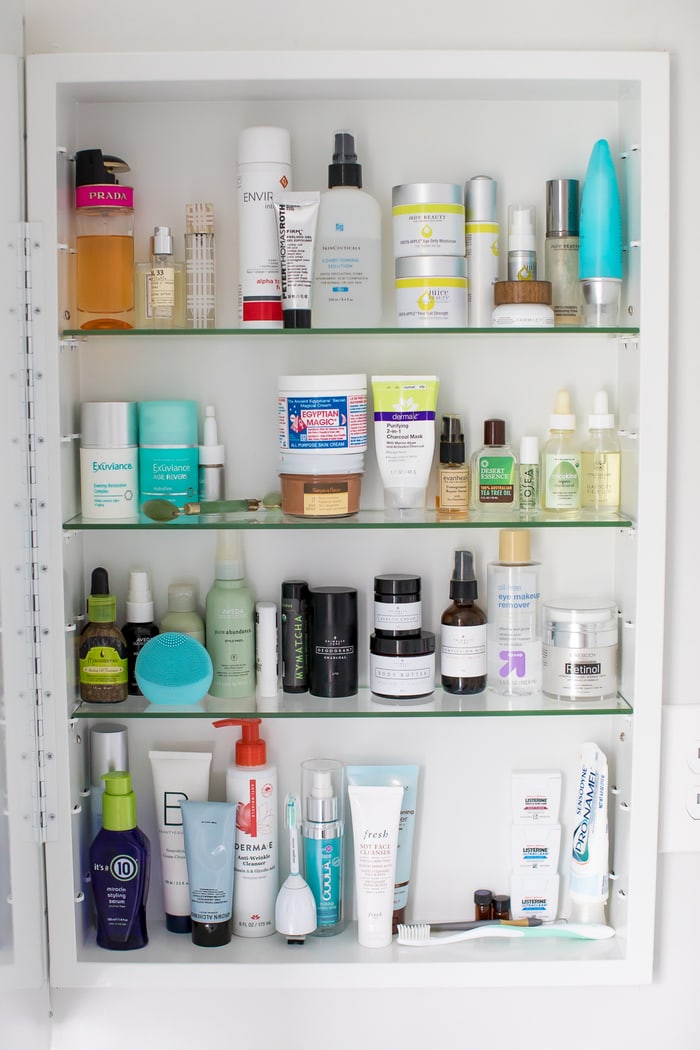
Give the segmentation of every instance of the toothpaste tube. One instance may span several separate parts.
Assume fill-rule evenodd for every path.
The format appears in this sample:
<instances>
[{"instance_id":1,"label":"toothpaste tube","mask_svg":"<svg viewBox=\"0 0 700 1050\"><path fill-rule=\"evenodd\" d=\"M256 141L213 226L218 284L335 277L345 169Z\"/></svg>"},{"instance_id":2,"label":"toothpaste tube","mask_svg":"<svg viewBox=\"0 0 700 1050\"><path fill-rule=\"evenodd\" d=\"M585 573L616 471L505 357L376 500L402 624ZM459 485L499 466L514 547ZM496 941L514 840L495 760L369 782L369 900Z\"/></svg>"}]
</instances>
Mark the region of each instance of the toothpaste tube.
<instances>
[{"instance_id":1,"label":"toothpaste tube","mask_svg":"<svg viewBox=\"0 0 700 1050\"><path fill-rule=\"evenodd\" d=\"M609 872L607 803L608 785L608 772L606 756L595 742L587 742L582 745L580 756L580 770L575 802L574 827L571 846L569 889L573 921L600 923L605 923L604 907L608 899L608 876Z\"/></svg>"}]
</instances>

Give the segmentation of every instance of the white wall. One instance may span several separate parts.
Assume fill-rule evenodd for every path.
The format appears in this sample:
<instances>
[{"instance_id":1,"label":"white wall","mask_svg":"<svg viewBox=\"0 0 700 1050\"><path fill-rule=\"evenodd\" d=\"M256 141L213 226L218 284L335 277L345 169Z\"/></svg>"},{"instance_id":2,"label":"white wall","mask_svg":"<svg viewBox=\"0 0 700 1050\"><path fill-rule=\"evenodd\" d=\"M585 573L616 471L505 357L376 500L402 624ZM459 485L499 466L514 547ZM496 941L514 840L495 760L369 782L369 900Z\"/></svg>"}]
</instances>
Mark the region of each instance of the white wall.
<instances>
[{"instance_id":1,"label":"white wall","mask_svg":"<svg viewBox=\"0 0 700 1050\"><path fill-rule=\"evenodd\" d=\"M665 703L689 703L697 698L686 688L688 657L696 647L697 615L691 592L697 584L695 518L700 508L697 479L697 405L700 386L700 355L697 350L696 287L697 172L700 168L700 62L700 6L696 0L590 0L575 4L552 0L531 4L510 0L488 5L446 0L434 6L415 0L355 0L341 5L322 0L268 0L267 4L224 0L202 0L187 6L162 0L121 0L115 5L95 6L94 0L25 0L27 48L30 52L129 50L293 48L637 49L668 50L672 56L671 341L669 527ZM700 1045L697 1029L697 963L700 941L697 888L700 883L700 855L668 855L660 858L656 975L651 988L531 991L355 992L351 1005L343 992L311 997L278 993L271 1004L264 993L205 997L207 1002L172 1002L171 1010L153 1009L148 995L131 995L128 1007L111 991L55 994L55 1047L77 1050L94 1045L111 1050L123 1041L111 1042L109 1017L122 1010L138 1010L137 1043L181 1050L197 1043L202 1012L208 1026L218 1024L227 1045L252 1038L262 1050L285 1043L292 1049L316 1041L339 1050L359 1045L416 1048L443 1042L458 1047L580 1049L596 1037L602 1050L620 1045L694 1047Z\"/></svg>"}]
</instances>

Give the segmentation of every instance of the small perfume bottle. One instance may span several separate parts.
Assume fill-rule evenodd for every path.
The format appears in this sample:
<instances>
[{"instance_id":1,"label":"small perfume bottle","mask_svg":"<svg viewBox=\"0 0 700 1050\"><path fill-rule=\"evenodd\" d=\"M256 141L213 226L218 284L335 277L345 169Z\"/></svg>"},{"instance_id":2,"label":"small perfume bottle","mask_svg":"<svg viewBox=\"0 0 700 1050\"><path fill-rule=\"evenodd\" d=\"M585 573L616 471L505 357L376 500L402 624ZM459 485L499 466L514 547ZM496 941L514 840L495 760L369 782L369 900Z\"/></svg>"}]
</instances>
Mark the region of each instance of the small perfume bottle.
<instances>
[{"instance_id":1,"label":"small perfume bottle","mask_svg":"<svg viewBox=\"0 0 700 1050\"><path fill-rule=\"evenodd\" d=\"M151 241L151 258L149 263L139 263L136 268L136 328L168 329L185 327L185 263L175 260L173 252L173 237L169 226L156 226Z\"/></svg>"},{"instance_id":2,"label":"small perfume bottle","mask_svg":"<svg viewBox=\"0 0 700 1050\"><path fill-rule=\"evenodd\" d=\"M443 415L442 420L442 429L439 448L440 465L439 470L439 483L438 510L442 513L467 515L469 504L469 468L465 461L465 442L460 418L454 415Z\"/></svg>"}]
</instances>

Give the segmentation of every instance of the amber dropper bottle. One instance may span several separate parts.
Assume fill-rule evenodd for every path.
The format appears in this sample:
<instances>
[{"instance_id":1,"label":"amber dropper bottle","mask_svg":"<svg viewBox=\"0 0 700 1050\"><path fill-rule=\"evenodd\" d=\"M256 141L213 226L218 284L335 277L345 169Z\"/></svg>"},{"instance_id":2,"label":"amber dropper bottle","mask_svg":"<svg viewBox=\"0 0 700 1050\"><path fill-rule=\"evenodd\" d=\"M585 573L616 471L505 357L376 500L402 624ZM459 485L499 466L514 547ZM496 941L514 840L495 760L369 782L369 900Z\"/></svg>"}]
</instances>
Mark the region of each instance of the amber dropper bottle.
<instances>
[{"instance_id":1,"label":"amber dropper bottle","mask_svg":"<svg viewBox=\"0 0 700 1050\"><path fill-rule=\"evenodd\" d=\"M474 603L478 595L472 552L467 550L456 550L455 555L454 569L450 584L450 596L452 603L442 615L440 640L441 648L441 680L443 689L448 693L459 694L474 694L482 692L486 687L486 614Z\"/></svg>"}]
</instances>

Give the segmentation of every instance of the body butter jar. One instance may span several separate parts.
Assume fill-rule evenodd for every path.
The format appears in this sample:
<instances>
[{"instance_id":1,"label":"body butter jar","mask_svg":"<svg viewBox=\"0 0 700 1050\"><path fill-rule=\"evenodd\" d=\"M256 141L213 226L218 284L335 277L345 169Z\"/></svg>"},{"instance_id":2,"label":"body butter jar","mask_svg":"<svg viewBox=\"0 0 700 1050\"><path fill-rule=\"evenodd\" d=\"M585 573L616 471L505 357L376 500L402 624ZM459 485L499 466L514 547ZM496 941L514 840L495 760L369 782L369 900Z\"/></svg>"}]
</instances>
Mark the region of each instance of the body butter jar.
<instances>
[{"instance_id":1,"label":"body butter jar","mask_svg":"<svg viewBox=\"0 0 700 1050\"><path fill-rule=\"evenodd\" d=\"M616 697L618 684L617 665L618 637L617 607L615 603L582 598L550 602L544 604L543 659L543 693L555 699L574 701L610 699Z\"/></svg>"},{"instance_id":2,"label":"body butter jar","mask_svg":"<svg viewBox=\"0 0 700 1050\"><path fill-rule=\"evenodd\" d=\"M370 690L374 695L399 702L410 702L429 695L434 692L435 672L435 635L428 631L421 631L417 637L387 637L374 633L370 638Z\"/></svg>"}]
</instances>

